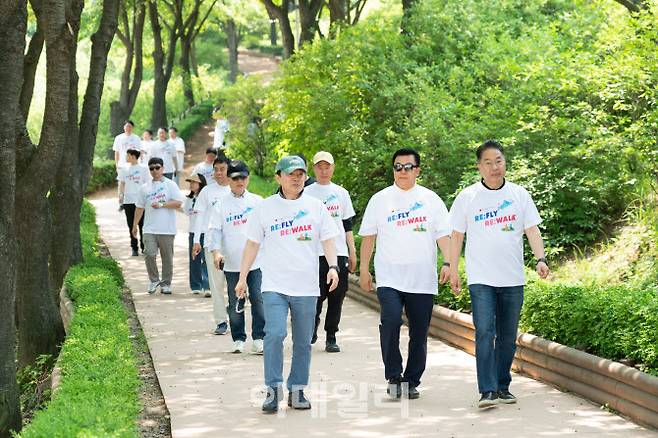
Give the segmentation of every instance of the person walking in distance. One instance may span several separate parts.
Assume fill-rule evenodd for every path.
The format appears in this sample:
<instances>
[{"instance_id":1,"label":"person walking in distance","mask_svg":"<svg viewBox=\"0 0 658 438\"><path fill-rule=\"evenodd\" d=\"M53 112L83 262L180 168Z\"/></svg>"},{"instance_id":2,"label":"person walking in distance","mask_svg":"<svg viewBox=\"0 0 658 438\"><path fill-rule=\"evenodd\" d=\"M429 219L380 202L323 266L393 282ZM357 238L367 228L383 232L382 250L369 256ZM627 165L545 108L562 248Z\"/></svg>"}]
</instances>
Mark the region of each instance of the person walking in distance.
<instances>
[{"instance_id":1,"label":"person walking in distance","mask_svg":"<svg viewBox=\"0 0 658 438\"><path fill-rule=\"evenodd\" d=\"M232 160L228 168L228 177L230 189L230 194L224 196L219 204L219 208L212 209L209 225L209 232L212 236L212 245L207 248L213 253L215 268L224 271L226 279L228 298L228 310L231 333L234 342L233 349L234 354L243 352L247 337L245 329L245 319L244 312L245 300L236 298L235 288L238 282L242 255L247 240L246 230L255 210L262 200L261 196L248 192L249 176L249 169L243 161ZM252 320L252 353L263 354L264 323L265 325L261 287L262 276L258 256L247 276L247 281Z\"/></svg>"},{"instance_id":2,"label":"person walking in distance","mask_svg":"<svg viewBox=\"0 0 658 438\"><path fill-rule=\"evenodd\" d=\"M217 157L217 151L213 148L207 148L204 161L196 164L192 171L192 175L193 174L203 175L206 180L207 185L216 184L216 182L213 177L214 171L214 162Z\"/></svg>"},{"instance_id":3,"label":"person walking in distance","mask_svg":"<svg viewBox=\"0 0 658 438\"><path fill-rule=\"evenodd\" d=\"M138 224L139 230L139 241L132 233L136 207L136 203L138 200L140 188L143 184L152 181L148 168L139 164L140 151L133 149L128 149L126 159L128 164L119 170L119 202L123 207L129 231L132 252L132 256L138 256L140 247L144 252L143 231L144 221L142 216Z\"/></svg>"},{"instance_id":4,"label":"person walking in distance","mask_svg":"<svg viewBox=\"0 0 658 438\"><path fill-rule=\"evenodd\" d=\"M179 178L182 173L184 169L184 163L186 148L184 140L178 136L178 131L175 126L171 126L168 131L169 135L169 141L174 145L176 152L176 171L174 181L178 184L180 184Z\"/></svg>"},{"instance_id":5,"label":"person walking in distance","mask_svg":"<svg viewBox=\"0 0 658 438\"><path fill-rule=\"evenodd\" d=\"M506 162L502 145L494 140L488 140L476 149L477 167L481 177L480 181L464 189L457 196L450 211L452 228L450 274L451 289L458 295L461 289L461 280L458 273L459 256L466 235L465 264L475 329L475 348L478 389L480 396L478 403L479 408L490 407L498 403L516 403L516 397L508 390L512 379L510 371L515 352L518 324L523 302L525 280L524 267L523 234L527 236L531 249L537 260L535 269L541 278L546 278L550 272L545 256L543 242L538 226L542 220L531 196L524 188L505 179Z\"/></svg>"},{"instance_id":6,"label":"person walking in distance","mask_svg":"<svg viewBox=\"0 0 658 438\"><path fill-rule=\"evenodd\" d=\"M158 138L151 143L150 158L160 158L164 164L164 176L172 181L176 173L177 163L177 157L175 145L167 139L167 133L166 129L162 127L158 129Z\"/></svg>"},{"instance_id":7,"label":"person walking in distance","mask_svg":"<svg viewBox=\"0 0 658 438\"><path fill-rule=\"evenodd\" d=\"M220 200L230 192L227 176L227 171L230 160L221 152L214 162L214 177L216 184L207 185L200 193L194 208L199 215L195 226L194 235L193 257L198 256L203 250L208 269L210 290L213 304L214 334L223 336L229 330L228 316L224 298L225 277L223 272L213 262L213 255L208 247L212 244L212 236L207 234L210 217L213 209L219 207ZM206 234L205 247L201 245L200 238L201 234Z\"/></svg>"},{"instance_id":8,"label":"person walking in distance","mask_svg":"<svg viewBox=\"0 0 658 438\"><path fill-rule=\"evenodd\" d=\"M369 271L370 260L376 243L375 266L378 299L381 307L380 340L385 376L389 384L387 393L393 398L407 397L415 400L421 395L417 389L426 366L427 348L427 338L433 306L434 296L438 294L438 284L448 281L448 262L444 263L438 278L437 273L437 244L441 250L444 260L448 259L450 245L448 212L441 198L434 192L416 183L421 169L420 155L414 149L404 148L393 153L392 162L394 184L376 193L368 202L359 231L362 236L360 270L360 287L368 292L373 289L372 277ZM409 346L406 367L402 368L402 358L399 347L403 310L407 317L409 328Z\"/></svg>"},{"instance_id":9,"label":"person walking in distance","mask_svg":"<svg viewBox=\"0 0 658 438\"><path fill-rule=\"evenodd\" d=\"M161 158L151 158L148 163L152 181L140 186L139 196L135 204L136 209L133 227L133 236L137 238L139 231L138 224L144 214L143 238L145 250L145 262L150 281L148 289L149 294L155 293L158 286L160 286L162 294L172 294L172 289L174 240L176 232L176 209L180 208L184 201L184 196L176 184L169 179L164 177L164 164ZM156 260L159 250L162 261L162 279L160 277Z\"/></svg>"},{"instance_id":10,"label":"person walking in distance","mask_svg":"<svg viewBox=\"0 0 658 438\"><path fill-rule=\"evenodd\" d=\"M206 181L203 175L193 174L185 180L190 184L190 193L187 195L183 209L184 213L189 217L188 253L189 263L189 280L190 288L193 294L200 294L209 290L209 283L206 262L203 252L197 256L193 256L194 234L196 227L196 222L198 219L198 214L195 208L196 201L200 192L206 185ZM205 235L200 235L200 243L203 247Z\"/></svg>"},{"instance_id":11,"label":"person walking in distance","mask_svg":"<svg viewBox=\"0 0 658 438\"><path fill-rule=\"evenodd\" d=\"M320 266L319 278L320 296L317 303L315 329L311 343L315 343L324 301L328 302L324 325L326 336L325 351L332 353L340 352L340 348L337 343L336 334L339 330L343 302L348 288L348 272L355 272L357 260L354 238L352 230L352 219L355 215L349 193L342 187L332 182L335 166L333 156L328 152L320 151L313 156L313 165L316 181L305 189L306 194L322 201L339 230L339 235L336 239L337 261L339 268L339 284L337 289L330 293L325 280L329 265L322 252L319 260Z\"/></svg>"},{"instance_id":12,"label":"person walking in distance","mask_svg":"<svg viewBox=\"0 0 658 438\"><path fill-rule=\"evenodd\" d=\"M279 401L283 399L283 342L287 335L287 323L289 311L291 316L293 350L291 368L287 381L288 405L295 409L311 409L311 404L304 394L304 389L308 383L311 357L311 340L314 326L317 298L320 294L317 280L319 273L319 256L321 247L330 266L326 278L330 291L336 290L339 280L334 238L338 235L338 230L322 202L303 193L306 176L306 166L299 156L287 156L278 161L276 168L276 179L281 187L280 191L264 200L256 207L247 229L247 242L244 249L236 292L238 299L246 296L248 285L248 275L262 245L261 267L263 274L262 291L265 315L264 370L267 393L262 409L266 414L278 411Z\"/></svg>"}]
</instances>

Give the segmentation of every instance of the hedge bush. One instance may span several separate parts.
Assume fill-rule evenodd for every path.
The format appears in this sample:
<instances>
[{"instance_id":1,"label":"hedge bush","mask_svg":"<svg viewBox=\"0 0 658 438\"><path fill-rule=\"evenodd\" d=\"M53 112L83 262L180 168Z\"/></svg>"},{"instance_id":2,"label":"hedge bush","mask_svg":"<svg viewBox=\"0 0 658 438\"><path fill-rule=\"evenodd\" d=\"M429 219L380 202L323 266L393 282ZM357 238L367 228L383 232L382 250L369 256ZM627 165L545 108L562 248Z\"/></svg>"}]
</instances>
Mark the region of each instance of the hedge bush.
<instances>
[{"instance_id":1,"label":"hedge bush","mask_svg":"<svg viewBox=\"0 0 658 438\"><path fill-rule=\"evenodd\" d=\"M116 167L114 161L108 161L95 161L93 165L92 175L87 186L87 193L92 193L107 188L115 186L117 185L116 176L117 178Z\"/></svg>"},{"instance_id":2,"label":"hedge bush","mask_svg":"<svg viewBox=\"0 0 658 438\"><path fill-rule=\"evenodd\" d=\"M92 436L134 437L138 435L136 421L140 408L138 396L139 380L136 360L130 338L130 331L121 298L122 275L114 260L99 256L97 245L97 232L93 208L86 202L81 216L82 224L82 234L85 262L70 269L65 281L68 292L75 305L76 311L67 337L61 350L59 364L62 370L62 382L46 409L38 413L22 433L21 437L61 437Z\"/></svg>"}]
</instances>

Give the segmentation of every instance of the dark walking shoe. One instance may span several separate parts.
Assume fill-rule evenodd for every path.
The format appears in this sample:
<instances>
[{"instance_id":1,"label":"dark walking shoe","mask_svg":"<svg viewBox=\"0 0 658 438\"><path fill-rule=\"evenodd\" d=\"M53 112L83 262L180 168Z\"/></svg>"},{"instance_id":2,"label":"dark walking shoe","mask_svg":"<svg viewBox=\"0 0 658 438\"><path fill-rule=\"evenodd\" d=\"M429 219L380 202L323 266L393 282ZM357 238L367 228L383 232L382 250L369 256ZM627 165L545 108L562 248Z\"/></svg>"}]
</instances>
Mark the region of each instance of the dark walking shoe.
<instances>
[{"instance_id":1,"label":"dark walking shoe","mask_svg":"<svg viewBox=\"0 0 658 438\"><path fill-rule=\"evenodd\" d=\"M262 406L262 411L268 413L273 413L278 411L278 405L282 398L282 388L272 387L267 387L267 393L266 398Z\"/></svg>"},{"instance_id":2,"label":"dark walking shoe","mask_svg":"<svg viewBox=\"0 0 658 438\"><path fill-rule=\"evenodd\" d=\"M138 256L139 256L139 253L137 249L133 249L132 251L132 255L133 257Z\"/></svg>"},{"instance_id":3,"label":"dark walking shoe","mask_svg":"<svg viewBox=\"0 0 658 438\"><path fill-rule=\"evenodd\" d=\"M311 340L311 344L315 344L318 338L317 339L317 335L318 334L314 333Z\"/></svg>"},{"instance_id":4,"label":"dark walking shoe","mask_svg":"<svg viewBox=\"0 0 658 438\"><path fill-rule=\"evenodd\" d=\"M497 404L498 402L498 396L497 392L486 392L482 393L481 397L478 403L478 407L480 408L484 408L491 407Z\"/></svg>"},{"instance_id":5,"label":"dark walking shoe","mask_svg":"<svg viewBox=\"0 0 658 438\"><path fill-rule=\"evenodd\" d=\"M498 392L498 398L501 403L508 404L513 404L517 402L517 400L515 396L508 391L510 390L501 390L499 391Z\"/></svg>"},{"instance_id":6,"label":"dark walking shoe","mask_svg":"<svg viewBox=\"0 0 658 438\"><path fill-rule=\"evenodd\" d=\"M304 394L303 390L298 390L294 391L290 391L288 399L288 406L294 409L303 410L311 408L311 404Z\"/></svg>"},{"instance_id":7,"label":"dark walking shoe","mask_svg":"<svg viewBox=\"0 0 658 438\"><path fill-rule=\"evenodd\" d=\"M337 344L335 339L331 340L329 338L326 342L325 351L331 353L336 353L341 351L339 346Z\"/></svg>"},{"instance_id":8,"label":"dark walking shoe","mask_svg":"<svg viewBox=\"0 0 658 438\"><path fill-rule=\"evenodd\" d=\"M215 335L224 335L226 334L228 330L228 325L226 321L219 323L215 329L214 332Z\"/></svg>"},{"instance_id":9,"label":"dark walking shoe","mask_svg":"<svg viewBox=\"0 0 658 438\"><path fill-rule=\"evenodd\" d=\"M387 393L391 399L397 399L401 398L402 392L402 383L400 377L397 378L389 379L388 384Z\"/></svg>"},{"instance_id":10,"label":"dark walking shoe","mask_svg":"<svg viewBox=\"0 0 658 438\"><path fill-rule=\"evenodd\" d=\"M417 399L420 397L420 393L417 389L416 386L409 385L408 387L407 396L408 399Z\"/></svg>"}]
</instances>

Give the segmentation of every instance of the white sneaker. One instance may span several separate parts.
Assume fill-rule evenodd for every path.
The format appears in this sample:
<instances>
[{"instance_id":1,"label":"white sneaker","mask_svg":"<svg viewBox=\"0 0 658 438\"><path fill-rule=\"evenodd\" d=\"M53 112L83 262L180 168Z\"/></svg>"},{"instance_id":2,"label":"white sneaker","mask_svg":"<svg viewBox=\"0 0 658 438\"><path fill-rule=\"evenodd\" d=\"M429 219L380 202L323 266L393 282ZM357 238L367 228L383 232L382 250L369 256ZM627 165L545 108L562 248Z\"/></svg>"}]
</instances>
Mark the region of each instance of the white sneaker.
<instances>
[{"instance_id":1,"label":"white sneaker","mask_svg":"<svg viewBox=\"0 0 658 438\"><path fill-rule=\"evenodd\" d=\"M252 353L262 355L263 353L263 340L261 339L257 339L253 341L252 346Z\"/></svg>"},{"instance_id":2,"label":"white sneaker","mask_svg":"<svg viewBox=\"0 0 658 438\"><path fill-rule=\"evenodd\" d=\"M205 290L204 293L204 297L209 298L211 297L211 291L209 290Z\"/></svg>"},{"instance_id":3,"label":"white sneaker","mask_svg":"<svg viewBox=\"0 0 658 438\"><path fill-rule=\"evenodd\" d=\"M150 282L149 285L148 290L147 290L149 294L154 294L156 290L160 283L160 281L156 281L154 282Z\"/></svg>"},{"instance_id":4,"label":"white sneaker","mask_svg":"<svg viewBox=\"0 0 658 438\"><path fill-rule=\"evenodd\" d=\"M245 342L240 340L236 340L238 341L234 341L233 350L232 352L235 353L242 353L244 350Z\"/></svg>"},{"instance_id":5,"label":"white sneaker","mask_svg":"<svg viewBox=\"0 0 658 438\"><path fill-rule=\"evenodd\" d=\"M172 294L172 291L171 286L161 286L161 294L168 294L166 295Z\"/></svg>"},{"instance_id":6,"label":"white sneaker","mask_svg":"<svg viewBox=\"0 0 658 438\"><path fill-rule=\"evenodd\" d=\"M192 293L196 295L200 294L202 292L199 290L192 290Z\"/></svg>"}]
</instances>

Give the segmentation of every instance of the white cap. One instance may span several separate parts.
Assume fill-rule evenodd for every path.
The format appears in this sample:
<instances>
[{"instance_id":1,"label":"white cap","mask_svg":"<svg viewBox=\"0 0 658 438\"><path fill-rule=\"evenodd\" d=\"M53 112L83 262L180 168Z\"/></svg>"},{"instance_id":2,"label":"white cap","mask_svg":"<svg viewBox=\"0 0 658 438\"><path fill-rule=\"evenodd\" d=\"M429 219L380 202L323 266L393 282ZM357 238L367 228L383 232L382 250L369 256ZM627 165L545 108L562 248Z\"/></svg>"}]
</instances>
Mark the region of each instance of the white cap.
<instances>
[{"instance_id":1,"label":"white cap","mask_svg":"<svg viewBox=\"0 0 658 438\"><path fill-rule=\"evenodd\" d=\"M325 161L329 163L330 164L334 164L334 159L331 153L324 151L319 151L314 155L313 160L313 164L316 164L321 161Z\"/></svg>"}]
</instances>

